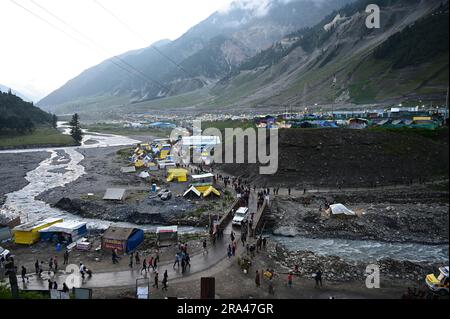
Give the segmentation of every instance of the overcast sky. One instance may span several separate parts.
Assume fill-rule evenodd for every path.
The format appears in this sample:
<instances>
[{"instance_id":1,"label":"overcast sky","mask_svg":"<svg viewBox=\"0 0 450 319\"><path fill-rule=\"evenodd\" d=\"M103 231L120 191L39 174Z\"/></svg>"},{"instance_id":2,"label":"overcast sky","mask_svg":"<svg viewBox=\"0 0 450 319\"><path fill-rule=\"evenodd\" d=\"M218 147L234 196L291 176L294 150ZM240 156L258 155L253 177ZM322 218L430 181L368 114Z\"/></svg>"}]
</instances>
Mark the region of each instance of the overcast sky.
<instances>
[{"instance_id":1,"label":"overcast sky","mask_svg":"<svg viewBox=\"0 0 450 319\"><path fill-rule=\"evenodd\" d=\"M116 15L133 30L139 32L140 37L131 32L106 12L93 0L33 0L39 5L49 11L72 27L96 42L94 45L57 19L29 0L0 0L0 22L1 38L0 61L0 83L19 91L36 101L58 88L84 70L112 56L131 50L146 47L152 43L161 39L176 39L191 27L203 20L216 11L227 7L233 0L96 0L102 5ZM16 2L79 40L78 41L59 31L12 2Z\"/></svg>"}]
</instances>

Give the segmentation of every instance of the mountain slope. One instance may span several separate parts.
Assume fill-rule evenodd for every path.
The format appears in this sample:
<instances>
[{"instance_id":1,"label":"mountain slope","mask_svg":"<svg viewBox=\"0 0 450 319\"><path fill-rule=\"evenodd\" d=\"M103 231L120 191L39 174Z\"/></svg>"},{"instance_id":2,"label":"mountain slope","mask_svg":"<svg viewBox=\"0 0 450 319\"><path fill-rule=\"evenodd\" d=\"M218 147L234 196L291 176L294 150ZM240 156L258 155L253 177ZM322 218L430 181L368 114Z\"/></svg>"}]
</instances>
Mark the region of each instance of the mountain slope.
<instances>
[{"instance_id":1,"label":"mountain slope","mask_svg":"<svg viewBox=\"0 0 450 319\"><path fill-rule=\"evenodd\" d=\"M177 40L158 44L158 50L183 67L184 72L156 51L153 46L144 49L128 52L118 57L129 66L126 66L118 59L110 59L85 71L40 101L38 105L48 110L71 111L71 106L66 104L83 104L87 98L104 97L117 97L121 102L134 103L182 94L208 86L218 80L245 60L279 40L286 34L301 28L311 26L318 22L329 12L354 0L325 0L321 1L311 0L277 0L263 1L261 5L255 5L255 1L239 0L225 11L217 12L188 31ZM120 64L127 69L130 65L135 69L128 73L115 65Z\"/></svg>"},{"instance_id":2,"label":"mountain slope","mask_svg":"<svg viewBox=\"0 0 450 319\"><path fill-rule=\"evenodd\" d=\"M315 103L349 102L356 103L369 103L418 98L443 99L448 85L448 2L442 6L440 1L387 1L379 1L382 11L381 29L367 29L364 24L366 16L364 12L365 5L371 1L359 1L331 14L315 27L291 34L283 40L244 63L238 71L221 81L215 88L216 96L214 100L219 106L231 98L239 105L267 106L300 105ZM323 28L338 15L343 17L329 32ZM336 89L331 85L335 75L337 80Z\"/></svg>"}]
</instances>

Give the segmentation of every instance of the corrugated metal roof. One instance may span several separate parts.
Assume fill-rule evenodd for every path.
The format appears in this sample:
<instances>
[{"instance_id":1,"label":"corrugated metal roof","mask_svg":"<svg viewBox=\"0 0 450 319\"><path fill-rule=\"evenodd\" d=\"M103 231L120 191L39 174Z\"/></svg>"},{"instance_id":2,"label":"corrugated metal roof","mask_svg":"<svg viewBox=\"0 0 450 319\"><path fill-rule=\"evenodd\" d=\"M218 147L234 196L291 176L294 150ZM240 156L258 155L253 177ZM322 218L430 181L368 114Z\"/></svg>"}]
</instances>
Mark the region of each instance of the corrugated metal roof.
<instances>
[{"instance_id":1,"label":"corrugated metal roof","mask_svg":"<svg viewBox=\"0 0 450 319\"><path fill-rule=\"evenodd\" d=\"M15 231L30 231L36 228L38 228L47 224L50 224L64 221L60 218L47 218L47 219L35 221L23 224L15 227L14 230Z\"/></svg>"},{"instance_id":2,"label":"corrugated metal roof","mask_svg":"<svg viewBox=\"0 0 450 319\"><path fill-rule=\"evenodd\" d=\"M77 221L73 220L68 220L70 221L63 221L63 222L52 225L41 230L38 232L70 232L80 228L87 224L86 223L86 222Z\"/></svg>"},{"instance_id":3,"label":"corrugated metal roof","mask_svg":"<svg viewBox=\"0 0 450 319\"><path fill-rule=\"evenodd\" d=\"M136 229L132 228L116 227L110 226L105 232L102 237L105 239L120 240L127 240L133 232Z\"/></svg>"},{"instance_id":4,"label":"corrugated metal roof","mask_svg":"<svg viewBox=\"0 0 450 319\"><path fill-rule=\"evenodd\" d=\"M107 189L103 198L105 200L122 200L125 194L126 189L110 188L108 189Z\"/></svg>"}]
</instances>

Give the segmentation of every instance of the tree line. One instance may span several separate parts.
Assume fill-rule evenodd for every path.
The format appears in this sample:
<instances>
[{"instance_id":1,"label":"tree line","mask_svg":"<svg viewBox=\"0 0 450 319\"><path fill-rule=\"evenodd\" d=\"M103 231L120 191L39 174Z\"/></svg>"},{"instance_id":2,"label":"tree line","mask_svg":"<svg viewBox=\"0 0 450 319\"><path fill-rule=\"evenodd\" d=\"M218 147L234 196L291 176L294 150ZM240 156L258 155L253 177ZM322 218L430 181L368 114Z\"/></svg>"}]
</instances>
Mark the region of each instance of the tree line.
<instances>
[{"instance_id":1,"label":"tree line","mask_svg":"<svg viewBox=\"0 0 450 319\"><path fill-rule=\"evenodd\" d=\"M33 105L33 102L26 102L15 95L10 90L7 92L0 92L0 134L9 134L14 133L23 134L32 132L37 126L46 125L56 128L57 124L57 116L46 112Z\"/></svg>"}]
</instances>

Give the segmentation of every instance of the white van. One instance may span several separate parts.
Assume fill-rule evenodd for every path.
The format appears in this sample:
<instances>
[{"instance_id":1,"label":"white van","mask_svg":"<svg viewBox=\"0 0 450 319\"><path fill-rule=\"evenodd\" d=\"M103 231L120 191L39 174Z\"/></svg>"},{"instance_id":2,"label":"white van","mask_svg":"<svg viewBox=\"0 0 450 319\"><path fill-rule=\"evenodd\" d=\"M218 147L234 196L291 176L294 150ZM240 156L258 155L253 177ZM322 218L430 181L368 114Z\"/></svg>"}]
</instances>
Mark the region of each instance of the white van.
<instances>
[{"instance_id":1,"label":"white van","mask_svg":"<svg viewBox=\"0 0 450 319\"><path fill-rule=\"evenodd\" d=\"M232 222L232 225L236 225L241 226L243 220L247 219L248 211L249 209L246 207L241 207L239 208L238 208L234 215Z\"/></svg>"}]
</instances>

